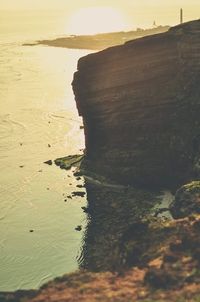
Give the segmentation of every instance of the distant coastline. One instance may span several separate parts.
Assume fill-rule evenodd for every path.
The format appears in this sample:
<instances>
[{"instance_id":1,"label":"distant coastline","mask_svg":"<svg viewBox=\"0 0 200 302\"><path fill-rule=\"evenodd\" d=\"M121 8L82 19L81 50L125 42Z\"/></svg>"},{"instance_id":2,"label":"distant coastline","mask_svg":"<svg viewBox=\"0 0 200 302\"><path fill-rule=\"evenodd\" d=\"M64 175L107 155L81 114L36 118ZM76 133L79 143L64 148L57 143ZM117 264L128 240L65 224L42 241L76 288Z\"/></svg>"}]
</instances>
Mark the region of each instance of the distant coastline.
<instances>
[{"instance_id":1,"label":"distant coastline","mask_svg":"<svg viewBox=\"0 0 200 302\"><path fill-rule=\"evenodd\" d=\"M81 35L83 36L74 35L63 37L58 38L51 40L40 40L33 43L27 43L22 45L26 46L45 45L49 46L66 48L73 49L79 49L98 50L105 49L105 48L126 43L128 41L136 39L142 37L146 36L160 33L168 31L171 26L159 26L154 28L148 29L143 29L139 28L135 31L123 32L117 32L107 33L92 35Z\"/></svg>"}]
</instances>

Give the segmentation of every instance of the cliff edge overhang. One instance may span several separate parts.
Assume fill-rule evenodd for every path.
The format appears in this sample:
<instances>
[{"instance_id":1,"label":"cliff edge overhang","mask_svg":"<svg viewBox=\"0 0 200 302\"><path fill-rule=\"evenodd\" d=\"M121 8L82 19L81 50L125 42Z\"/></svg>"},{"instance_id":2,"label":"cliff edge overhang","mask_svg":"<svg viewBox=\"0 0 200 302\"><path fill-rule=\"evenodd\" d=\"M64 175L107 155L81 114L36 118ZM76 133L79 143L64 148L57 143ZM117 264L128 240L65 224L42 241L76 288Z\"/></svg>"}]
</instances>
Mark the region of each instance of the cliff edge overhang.
<instances>
[{"instance_id":1,"label":"cliff edge overhang","mask_svg":"<svg viewBox=\"0 0 200 302\"><path fill-rule=\"evenodd\" d=\"M127 42L123 45L109 48L100 52L89 55L80 59L78 63L78 70L74 75L74 79L72 84L79 113L83 118L85 128L86 148L86 160L92 169L121 183L168 187L175 185L180 185L198 177L200 170L199 156L200 146L200 122L199 118L200 104L200 20L196 20L171 28L168 32L154 35Z\"/></svg>"}]
</instances>

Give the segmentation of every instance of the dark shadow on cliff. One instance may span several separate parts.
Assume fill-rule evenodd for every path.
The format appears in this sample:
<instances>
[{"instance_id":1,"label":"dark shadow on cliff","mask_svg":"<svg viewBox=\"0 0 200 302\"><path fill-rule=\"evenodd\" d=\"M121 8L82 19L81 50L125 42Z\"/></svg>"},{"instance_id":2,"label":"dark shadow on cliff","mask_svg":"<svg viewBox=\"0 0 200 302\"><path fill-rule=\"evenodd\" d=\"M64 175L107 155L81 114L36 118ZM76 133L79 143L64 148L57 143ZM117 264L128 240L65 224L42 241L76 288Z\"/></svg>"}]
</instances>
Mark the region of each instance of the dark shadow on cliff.
<instances>
[{"instance_id":1,"label":"dark shadow on cliff","mask_svg":"<svg viewBox=\"0 0 200 302\"><path fill-rule=\"evenodd\" d=\"M119 272L132 266L144 266L153 255L147 252L150 246L152 246L152 235L149 231L149 223L156 223L157 219L161 222L171 218L170 214L166 211L162 214L163 218L154 217L163 209L166 210L173 199L171 192L148 191L148 190L114 184L102 183L86 178L86 187L88 203L88 207L84 209L88 216L88 223L84 239L82 253L79 260L81 268L94 271L117 271ZM155 249L157 248L155 243Z\"/></svg>"},{"instance_id":2,"label":"dark shadow on cliff","mask_svg":"<svg viewBox=\"0 0 200 302\"><path fill-rule=\"evenodd\" d=\"M78 63L78 69L74 76L72 84L79 113L83 118L86 146L86 157L85 166L87 170L103 175L119 183L152 188L162 187L176 189L182 185L200 177L199 149L200 133L199 113L200 109L200 60L199 53L200 41L200 19L171 28L168 32L150 36L127 42L123 45L109 48L100 52L91 54L80 59Z\"/></svg>"}]
</instances>

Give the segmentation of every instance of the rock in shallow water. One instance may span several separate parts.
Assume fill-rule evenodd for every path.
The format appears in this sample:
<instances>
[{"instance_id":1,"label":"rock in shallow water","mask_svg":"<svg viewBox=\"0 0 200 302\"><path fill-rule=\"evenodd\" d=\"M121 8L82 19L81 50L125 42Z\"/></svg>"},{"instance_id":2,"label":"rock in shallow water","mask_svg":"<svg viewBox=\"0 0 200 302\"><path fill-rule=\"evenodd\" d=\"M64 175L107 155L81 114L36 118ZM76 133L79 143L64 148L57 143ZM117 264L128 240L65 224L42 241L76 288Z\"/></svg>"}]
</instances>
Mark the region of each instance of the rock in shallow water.
<instances>
[{"instance_id":1,"label":"rock in shallow water","mask_svg":"<svg viewBox=\"0 0 200 302\"><path fill-rule=\"evenodd\" d=\"M109 177L122 183L156 186L172 186L185 183L199 174L200 126L199 114L200 108L200 19L172 28L166 33L143 38L84 57L79 60L78 69L74 76L73 87L79 113L83 118L85 130L87 156L85 162L87 168Z\"/></svg>"},{"instance_id":2,"label":"rock in shallow water","mask_svg":"<svg viewBox=\"0 0 200 302\"><path fill-rule=\"evenodd\" d=\"M59 158L54 161L56 165L60 167L62 169L68 170L72 168L72 166L76 166L79 165L79 164L83 158L83 155L71 155L61 158ZM70 177L69 174L68 177Z\"/></svg>"}]
</instances>

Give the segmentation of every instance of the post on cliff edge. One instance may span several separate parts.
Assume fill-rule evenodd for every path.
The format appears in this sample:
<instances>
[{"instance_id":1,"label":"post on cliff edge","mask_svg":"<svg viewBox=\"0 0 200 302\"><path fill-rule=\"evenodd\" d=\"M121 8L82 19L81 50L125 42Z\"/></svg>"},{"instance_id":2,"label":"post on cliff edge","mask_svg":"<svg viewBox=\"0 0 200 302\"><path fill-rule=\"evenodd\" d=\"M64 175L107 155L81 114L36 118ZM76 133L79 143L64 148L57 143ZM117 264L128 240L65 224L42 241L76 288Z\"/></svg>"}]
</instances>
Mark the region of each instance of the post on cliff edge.
<instances>
[{"instance_id":1,"label":"post on cliff edge","mask_svg":"<svg viewBox=\"0 0 200 302\"><path fill-rule=\"evenodd\" d=\"M183 9L181 7L180 12L180 24L184 23L183 22Z\"/></svg>"}]
</instances>

